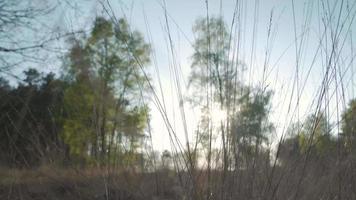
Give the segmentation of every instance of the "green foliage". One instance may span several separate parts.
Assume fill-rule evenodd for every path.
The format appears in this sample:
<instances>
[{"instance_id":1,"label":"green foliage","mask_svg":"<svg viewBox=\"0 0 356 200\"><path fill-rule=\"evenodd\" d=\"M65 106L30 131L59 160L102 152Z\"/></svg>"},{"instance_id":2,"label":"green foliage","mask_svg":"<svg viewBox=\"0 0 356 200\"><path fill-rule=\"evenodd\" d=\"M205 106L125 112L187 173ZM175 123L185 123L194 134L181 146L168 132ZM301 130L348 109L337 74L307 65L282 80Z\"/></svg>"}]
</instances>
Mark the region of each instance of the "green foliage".
<instances>
[{"instance_id":1,"label":"green foliage","mask_svg":"<svg viewBox=\"0 0 356 200\"><path fill-rule=\"evenodd\" d=\"M24 71L24 73L26 77L24 81L29 85L35 84L39 82L40 80L40 73L35 69L31 68L26 71Z\"/></svg>"},{"instance_id":2,"label":"green foliage","mask_svg":"<svg viewBox=\"0 0 356 200\"><path fill-rule=\"evenodd\" d=\"M16 87L11 87L4 78L0 78L0 146L0 164L16 167L28 167L37 166L42 163L53 162L54 158L61 160L58 156L64 148L58 138L63 125L61 121L55 119L60 116L63 108L63 92L66 85L63 81L56 79L53 74L44 75L33 69L28 69L25 73L24 84L20 84Z\"/></svg>"},{"instance_id":3,"label":"green foliage","mask_svg":"<svg viewBox=\"0 0 356 200\"><path fill-rule=\"evenodd\" d=\"M323 114L318 114L320 115L310 115L306 120L303 127L300 131L299 136L299 141L300 149L301 153L306 153L306 152L311 146L318 154L322 154L327 151L327 149L331 147L331 131L330 127L331 127L326 118Z\"/></svg>"},{"instance_id":4,"label":"green foliage","mask_svg":"<svg viewBox=\"0 0 356 200\"><path fill-rule=\"evenodd\" d=\"M272 92L253 88L249 86L245 86L239 82L237 75L243 71L243 69L239 62L235 61L231 52L231 37L228 31L228 27L221 17L212 17L208 19L202 18L197 20L193 28L193 30L196 35L194 43L194 53L192 57L191 73L189 79L189 86L193 88L192 102L201 106L202 110L202 114L196 134L197 143L207 150L207 156L209 161L211 154L211 148L212 140L218 135L222 136L224 164L226 169L228 157L234 156L236 159L238 155L229 155L228 151L235 153L242 152L246 155L252 155L263 154L260 146L270 138L270 134L273 130L273 125L269 122L268 118L270 110L270 103ZM211 113L214 106L218 106L222 111L226 113L226 120L221 121L219 125L215 128L214 113Z\"/></svg>"},{"instance_id":5,"label":"green foliage","mask_svg":"<svg viewBox=\"0 0 356 200\"><path fill-rule=\"evenodd\" d=\"M248 140L250 141L254 139L257 143L265 141L269 138L267 134L273 130L273 126L268 120L268 116L270 109L270 102L272 91L264 92L257 91L253 93L249 90L246 90L246 93L240 98L239 103L239 111L234 114L232 129L234 135L237 141L244 140Z\"/></svg>"},{"instance_id":6,"label":"green foliage","mask_svg":"<svg viewBox=\"0 0 356 200\"><path fill-rule=\"evenodd\" d=\"M118 162L117 157L128 162L134 162L136 153L144 136L148 115L148 107L140 102L141 95L146 95L147 82L141 68L148 64L150 48L138 31L131 32L129 26L125 20L121 18L116 25L105 18L99 17L95 21L90 36L81 40L74 40L65 64L66 72L65 77L70 77L71 83L64 95L66 115L64 119L63 139L70 147L71 154L77 157L94 158L101 162Z\"/></svg>"},{"instance_id":7,"label":"green foliage","mask_svg":"<svg viewBox=\"0 0 356 200\"><path fill-rule=\"evenodd\" d=\"M129 148L131 152L135 152L140 146L139 141L145 137L143 133L147 125L148 115L148 108L149 107L145 106L143 107L136 107L132 110L126 113L125 114L124 118L121 125L121 130L125 137L129 139L129 144L128 148Z\"/></svg>"},{"instance_id":8,"label":"green foliage","mask_svg":"<svg viewBox=\"0 0 356 200\"><path fill-rule=\"evenodd\" d=\"M337 155L337 146L338 140L332 137L331 132L331 127L325 115L321 114L315 115L311 115L307 117L303 124L292 124L288 129L288 134L287 138L281 145L281 152L280 158L284 163L288 163L289 161L297 159L308 154L310 159L314 162L319 162L320 158L325 159L320 161L326 161L333 156Z\"/></svg>"},{"instance_id":9,"label":"green foliage","mask_svg":"<svg viewBox=\"0 0 356 200\"><path fill-rule=\"evenodd\" d=\"M228 61L229 39L229 35L227 31L227 28L222 18L211 17L208 22L206 18L202 18L197 20L193 28L193 30L197 36L197 37L193 46L195 50L193 57L193 62L192 67L201 66L207 66L208 64L217 65L223 65Z\"/></svg>"},{"instance_id":10,"label":"green foliage","mask_svg":"<svg viewBox=\"0 0 356 200\"><path fill-rule=\"evenodd\" d=\"M194 49L194 53L192 57L191 73L189 79L189 86L195 88L193 102L202 102L207 91L209 91L208 87L212 87L214 95L213 99L223 105L232 95L237 84L235 78L237 73L233 62L229 57L230 45L230 35L228 34L227 27L222 18L210 17L209 21L205 18L198 19L193 28L196 35L195 41L193 45Z\"/></svg>"},{"instance_id":11,"label":"green foliage","mask_svg":"<svg viewBox=\"0 0 356 200\"><path fill-rule=\"evenodd\" d=\"M64 121L62 136L64 141L70 148L70 153L77 156L84 155L88 149L89 141L94 141L96 137L95 131L93 129L93 122L94 94L90 87L89 87L83 83L74 83L65 91L64 96L64 107L66 114Z\"/></svg>"},{"instance_id":12,"label":"green foliage","mask_svg":"<svg viewBox=\"0 0 356 200\"><path fill-rule=\"evenodd\" d=\"M342 133L344 137L345 143L347 149L351 150L356 145L354 145L356 137L356 98L349 103L349 106L347 110L343 113L342 118L343 119L342 124Z\"/></svg>"},{"instance_id":13,"label":"green foliage","mask_svg":"<svg viewBox=\"0 0 356 200\"><path fill-rule=\"evenodd\" d=\"M144 81L144 77L140 69L140 65L144 67L149 61L149 56L150 48L148 44L144 42L142 35L138 31L130 32L127 22L123 19L119 20L118 24L113 24L108 20L99 17L95 21L93 30L91 36L89 37L85 48L90 56L91 66L94 72L102 82L103 86L112 90L115 89L119 95L123 94L127 96L130 95L137 95L141 87L144 89L146 85Z\"/></svg>"}]
</instances>

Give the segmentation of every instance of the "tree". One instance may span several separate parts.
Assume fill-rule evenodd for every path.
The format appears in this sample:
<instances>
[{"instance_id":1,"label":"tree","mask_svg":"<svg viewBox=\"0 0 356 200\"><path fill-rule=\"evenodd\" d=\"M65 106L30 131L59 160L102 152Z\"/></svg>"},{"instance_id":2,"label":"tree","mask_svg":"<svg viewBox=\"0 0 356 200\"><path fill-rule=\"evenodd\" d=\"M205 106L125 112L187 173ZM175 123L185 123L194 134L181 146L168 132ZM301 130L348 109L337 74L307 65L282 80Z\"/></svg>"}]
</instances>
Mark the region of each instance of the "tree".
<instances>
[{"instance_id":1,"label":"tree","mask_svg":"<svg viewBox=\"0 0 356 200\"><path fill-rule=\"evenodd\" d=\"M331 139L331 126L328 121L326 117L321 113L320 113L316 115L310 115L305 121L303 125L303 127L298 137L301 150L302 153L305 153L310 147L316 153L320 155L325 154L329 148L332 148Z\"/></svg>"},{"instance_id":2,"label":"tree","mask_svg":"<svg viewBox=\"0 0 356 200\"><path fill-rule=\"evenodd\" d=\"M230 111L234 104L234 102L237 98L237 89L239 84L237 80L237 66L234 65L234 61L230 58L230 36L227 30L227 26L221 17L212 17L208 19L204 18L198 19L193 27L196 36L193 44L194 50L192 57L191 73L189 79L189 87L193 89L194 93L191 100L194 104L198 104L201 108L203 114L201 118L196 137L203 146L203 148L207 148L208 171L210 171L212 143L213 135L213 120L212 107L217 107L222 111ZM217 126L217 131L221 133L221 139L223 144L224 170L226 172L228 164L227 145L228 135L227 137L228 128L227 121L221 121Z\"/></svg>"},{"instance_id":3,"label":"tree","mask_svg":"<svg viewBox=\"0 0 356 200\"><path fill-rule=\"evenodd\" d=\"M164 150L161 155L161 164L162 169L170 169L172 166L172 157L171 153L168 150Z\"/></svg>"},{"instance_id":4,"label":"tree","mask_svg":"<svg viewBox=\"0 0 356 200\"><path fill-rule=\"evenodd\" d=\"M280 160L285 164L289 163L293 164L296 160L308 154L309 160L311 160L315 163L319 162L326 162L329 160L333 160L336 158L337 152L336 150L338 141L333 138L331 134L331 126L326 117L321 113L317 114L312 114L308 116L302 124L293 124L289 127L287 132L288 134L287 138L282 142L280 152Z\"/></svg>"},{"instance_id":5,"label":"tree","mask_svg":"<svg viewBox=\"0 0 356 200\"><path fill-rule=\"evenodd\" d=\"M344 111L344 112L342 115L342 120L343 118L342 125L342 132L343 136L345 139L345 144L346 148L350 150L354 148L355 145L354 145L356 137L356 100L354 99L351 101L350 101L348 109Z\"/></svg>"},{"instance_id":6,"label":"tree","mask_svg":"<svg viewBox=\"0 0 356 200\"><path fill-rule=\"evenodd\" d=\"M96 145L96 137L95 133L93 107L94 109L94 93L90 87L84 83L76 82L71 85L65 90L64 95L64 106L65 114L63 117L63 129L62 136L63 140L69 147L70 152L71 156L79 157L82 156L86 157L87 151L91 151L90 154L96 154L95 149L91 150L90 145Z\"/></svg>"},{"instance_id":7,"label":"tree","mask_svg":"<svg viewBox=\"0 0 356 200\"><path fill-rule=\"evenodd\" d=\"M193 60L191 67L191 73L189 79L189 85L194 87L196 89L195 96L200 97L194 101L199 102L205 102L204 96L209 91L208 87L212 87L213 93L212 99L213 99L223 106L226 102L231 97L237 83L235 79L237 73L233 66L233 61L229 58L230 42L230 36L227 30L227 28L222 18L218 17L213 17L208 19L205 18L201 18L197 20L193 28L193 30L197 36L193 45L194 51L192 58Z\"/></svg>"},{"instance_id":8,"label":"tree","mask_svg":"<svg viewBox=\"0 0 356 200\"><path fill-rule=\"evenodd\" d=\"M41 79L41 75L36 69L32 68L29 69L25 71L24 70L25 77L24 82L25 82L30 86L38 84L38 83Z\"/></svg>"},{"instance_id":9,"label":"tree","mask_svg":"<svg viewBox=\"0 0 356 200\"><path fill-rule=\"evenodd\" d=\"M25 75L24 82L15 87L11 87L4 81L2 81L0 92L0 107L1 111L0 118L0 143L1 151L0 160L6 165L16 167L30 167L37 166L42 163L53 162L54 158L60 162L60 157L64 149L62 144L59 140L58 135L61 129L62 125L60 121L55 120L62 109L63 92L65 84L60 80L56 79L53 74L42 75L34 69L30 69L24 72Z\"/></svg>"},{"instance_id":10,"label":"tree","mask_svg":"<svg viewBox=\"0 0 356 200\"><path fill-rule=\"evenodd\" d=\"M259 90L253 91L250 89L245 89L245 93L239 100L239 110L233 114L231 125L232 150L234 152L235 162L235 168L240 161L240 156L242 156L245 164L249 165L248 161L252 161L255 159L251 159L263 154L261 150L261 144L267 142L270 138L270 134L274 129L273 124L269 122L270 103L272 92L270 91L264 92Z\"/></svg>"},{"instance_id":11,"label":"tree","mask_svg":"<svg viewBox=\"0 0 356 200\"><path fill-rule=\"evenodd\" d=\"M239 100L239 105L240 107L238 112L236 112L233 121L233 129L237 141L244 140L249 140L251 144L252 142L259 143L268 139L267 133L269 133L273 130L273 126L268 120L269 109L272 92L270 91L264 93L259 91L252 93L252 91L247 91Z\"/></svg>"},{"instance_id":12,"label":"tree","mask_svg":"<svg viewBox=\"0 0 356 200\"><path fill-rule=\"evenodd\" d=\"M142 95L146 95L147 82L146 81L147 76L143 74L141 67L145 67L149 61L149 53L150 49L148 44L144 42L142 35L136 31L131 32L129 26L125 20L121 18L116 25L105 18L99 17L94 21L93 28L89 37L84 37L81 41L76 40L72 41L72 48L68 55L69 61L65 62L67 70L67 78L72 81L72 85L66 92L65 99L67 99L66 109L68 116L65 120L65 129L64 134L68 140L68 143L74 142L72 149L80 147L79 154L84 155L87 150L91 155L103 161L114 159L115 155L125 147L121 145L129 145L130 154L125 153L121 155L130 155L137 150L138 141L143 135L147 120L148 114L147 106L140 101ZM131 142L123 142L127 140Z\"/></svg>"}]
</instances>

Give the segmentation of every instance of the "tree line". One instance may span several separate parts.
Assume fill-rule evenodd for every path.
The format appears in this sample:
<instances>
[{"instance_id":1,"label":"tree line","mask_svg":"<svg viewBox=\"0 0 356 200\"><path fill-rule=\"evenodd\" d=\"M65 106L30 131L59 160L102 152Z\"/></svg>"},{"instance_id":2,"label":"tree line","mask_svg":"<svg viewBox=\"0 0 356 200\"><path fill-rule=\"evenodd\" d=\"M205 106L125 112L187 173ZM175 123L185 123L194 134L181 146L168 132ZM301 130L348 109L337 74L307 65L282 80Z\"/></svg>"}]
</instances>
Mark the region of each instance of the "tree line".
<instances>
[{"instance_id":1,"label":"tree line","mask_svg":"<svg viewBox=\"0 0 356 200\"><path fill-rule=\"evenodd\" d=\"M143 157L137 152L146 136L144 132L149 118L149 109L143 98L148 95L146 78L140 67L146 67L149 61L150 46L143 39L142 35L136 31L131 31L126 21L122 18L115 24L105 18L99 17L95 20L90 34L68 39L69 48L68 53L63 57L62 72L59 77L52 73L43 74L35 69L24 70L24 77L17 86L10 85L5 77L1 78L1 127L0 131L1 163L11 166L26 167L36 166L46 162L54 162L86 164L95 163L130 164L139 162Z\"/></svg>"}]
</instances>

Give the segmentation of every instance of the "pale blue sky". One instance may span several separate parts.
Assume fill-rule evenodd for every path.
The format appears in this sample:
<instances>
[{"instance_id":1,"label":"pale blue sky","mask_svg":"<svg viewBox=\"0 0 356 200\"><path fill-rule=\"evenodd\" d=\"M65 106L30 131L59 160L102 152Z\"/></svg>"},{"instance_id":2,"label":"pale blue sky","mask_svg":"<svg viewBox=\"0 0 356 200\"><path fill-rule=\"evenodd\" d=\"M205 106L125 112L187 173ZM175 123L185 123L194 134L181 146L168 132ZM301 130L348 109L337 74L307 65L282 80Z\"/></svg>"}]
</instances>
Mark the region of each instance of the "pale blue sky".
<instances>
[{"instance_id":1,"label":"pale blue sky","mask_svg":"<svg viewBox=\"0 0 356 200\"><path fill-rule=\"evenodd\" d=\"M244 0L241 15L242 31L240 59L247 67L253 66L251 72L253 82L256 86L261 79L267 43L267 31L272 11L272 32L270 40L268 69L271 73L266 83L274 93L271 119L277 127L277 135L281 135L284 125L290 120L291 114L287 115L296 64L295 36L293 18L292 0ZM117 17L126 16L131 23L132 28L141 31L148 41L145 19L145 14L152 38L152 46L157 58L157 65L160 71L160 75L163 85L163 90L169 119L177 131L180 138L184 141L180 115L177 109L178 104L175 90L172 86L169 68L172 59L167 47L167 34L165 30L165 23L163 1L159 0L109 0L114 12ZM302 34L305 38L302 48L299 66L300 72L300 83L305 81L309 67L313 62L314 54L318 53L300 101L300 119L304 118L306 114L314 110L315 106L311 104L321 83L325 62L323 52L330 52L331 47L323 45L322 51L317 48L322 35L323 25L319 23L322 16L319 16L323 1L327 11L335 12L330 27L336 27L338 18L337 14L342 1L300 0L294 0L298 44ZM192 26L197 18L206 16L206 7L205 0L166 0L167 11L170 16L169 21L177 61L182 70L181 82L187 81L191 62L190 57L193 51L191 44L194 40L194 35L192 31ZM54 1L60 3L54 14L42 20L51 30L68 31L84 29L89 30L96 15L105 15L102 10L102 3L107 6L106 1L90 0L79 0L74 2ZM151 109L154 147L158 150L170 149L168 133L160 115L150 101ZM356 25L347 21L340 35L339 49L345 37L345 43L339 63L340 67L345 70L352 57L351 52L351 46L354 46L356 39ZM232 0L209 0L209 15L223 15L229 27L231 23L236 1ZM188 132L192 137L199 111L185 104L188 127ZM345 99L355 98L355 86L348 85L351 76L352 67L346 71L345 81ZM49 67L44 71L57 71L61 61L56 58L61 54L53 54ZM157 77L152 65L149 70L152 76L154 85L158 87ZM355 1L345 0L343 5L345 9L341 17L342 21L346 16L346 4L352 5ZM331 113L336 110L336 105L343 106L336 104L333 99L330 105ZM254 8L258 8L256 26L254 30ZM254 53L251 60L252 37L255 43ZM245 81L250 79L248 67L244 77ZM65 49L65 45L61 41L55 45ZM310 23L307 27L303 27L304 21L310 19ZM348 29L353 31L351 36L346 37ZM295 97L291 104L294 109L296 103ZM330 31L324 39L330 40ZM356 11L355 7L352 7L352 16ZM39 3L44 0L35 0ZM254 7L257 1L259 6ZM323 41L326 45L331 43ZM332 115L335 120L336 113ZM350 43L353 37L353 44ZM183 93L185 89L183 84Z\"/></svg>"}]
</instances>

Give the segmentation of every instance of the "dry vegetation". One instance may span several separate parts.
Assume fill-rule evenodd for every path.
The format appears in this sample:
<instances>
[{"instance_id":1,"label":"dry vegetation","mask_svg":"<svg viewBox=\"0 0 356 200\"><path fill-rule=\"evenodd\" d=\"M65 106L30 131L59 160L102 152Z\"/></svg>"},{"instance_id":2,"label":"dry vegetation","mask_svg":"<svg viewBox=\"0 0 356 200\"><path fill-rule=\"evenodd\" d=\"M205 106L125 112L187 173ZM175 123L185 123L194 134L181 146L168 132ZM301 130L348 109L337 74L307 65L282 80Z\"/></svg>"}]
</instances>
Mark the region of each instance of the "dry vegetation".
<instances>
[{"instance_id":1,"label":"dry vegetation","mask_svg":"<svg viewBox=\"0 0 356 200\"><path fill-rule=\"evenodd\" d=\"M227 21L221 12L219 16L210 14L209 1L205 1L205 16L198 18L193 25L194 39L190 42L193 53L191 57L191 71L186 85L182 76L172 29L177 25L167 9L165 1L157 1L164 18L163 28L166 35L167 53L170 63L166 68L170 73L170 83L161 81L149 24L146 20L147 35L133 28L126 16L115 13L111 1L97 1L103 15L95 18L89 31L74 31L48 35L44 27L36 28L40 19L49 18L56 9L57 4L39 7L30 3L16 4L9 0L0 0L0 199L23 200L61 199L136 200L146 199L159 200L169 199L184 200L227 200L231 199L266 200L356 199L356 99L347 93L355 91L353 39L352 30L356 13L356 2L346 0L334 1L321 0L307 1L303 8L305 13L300 27L296 18L296 1L291 0L294 40L290 48L295 48L295 62L290 69L294 70L287 93L281 93L271 86L270 78L276 67L270 61L273 43L278 43L274 36L276 28L273 9L267 27L266 48L263 56L264 66L256 66L256 35L260 0L254 1L251 45L243 49L241 45L246 37L244 17L247 1L236 1L232 21ZM42 72L37 69L25 67L23 73L16 73L15 67L35 63L45 68L48 63L43 56L52 53L60 54L59 74ZM316 92L312 94L312 102L304 114L300 109L309 79L319 80L310 73L315 68L321 76ZM170 118L163 89L163 84L171 84L178 106L174 123ZM155 151L152 134L168 134L171 149L160 152ZM152 110L158 111L167 130L158 133L153 131L150 123ZM318 25L317 49L306 49L306 43L314 39L308 33L313 27L311 20ZM188 129L189 105L200 111L194 130ZM276 101L288 106L286 114L278 112L278 127L271 119L272 112L276 109ZM30 39L20 39L12 32L18 29L27 31ZM65 50L53 47L56 42L64 42ZM30 33L45 33L39 40ZM71 9L77 9L68 1L62 1ZM148 66L153 66L156 74L149 74ZM310 64L305 61L306 54L312 57ZM177 123L182 124L182 129L175 129ZM318 12L316 19L310 14Z\"/></svg>"}]
</instances>

